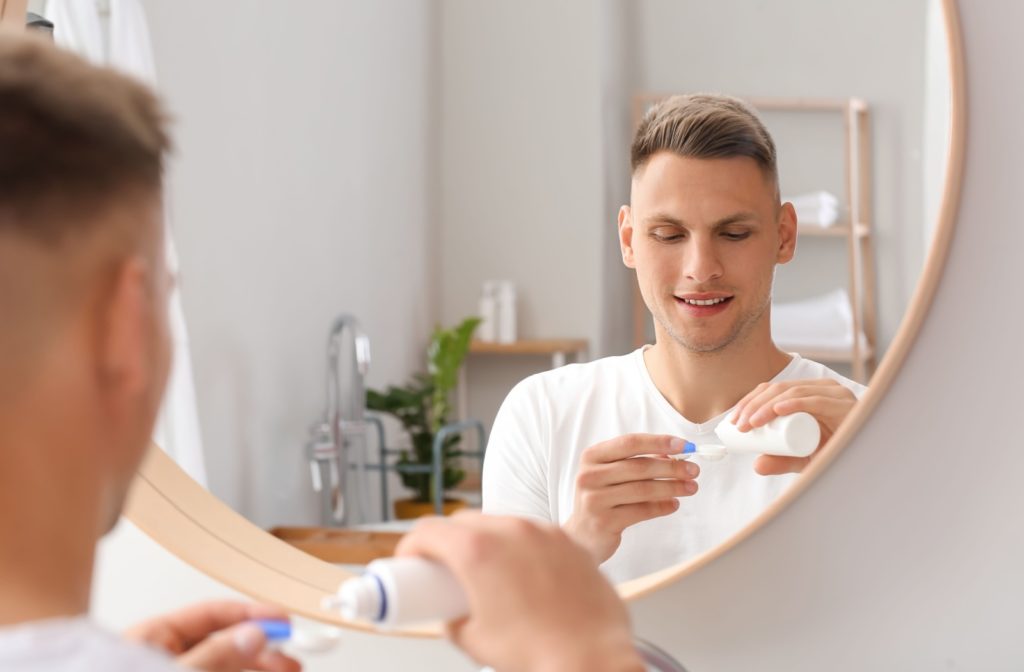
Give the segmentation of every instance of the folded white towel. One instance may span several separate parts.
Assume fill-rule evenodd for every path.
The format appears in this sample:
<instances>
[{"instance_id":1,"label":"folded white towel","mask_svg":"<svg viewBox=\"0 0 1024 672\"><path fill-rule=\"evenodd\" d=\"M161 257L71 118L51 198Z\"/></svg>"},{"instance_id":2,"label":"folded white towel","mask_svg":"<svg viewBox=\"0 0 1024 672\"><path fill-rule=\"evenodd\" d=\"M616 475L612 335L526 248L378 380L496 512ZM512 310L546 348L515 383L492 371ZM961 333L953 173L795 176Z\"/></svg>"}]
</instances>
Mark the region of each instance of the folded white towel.
<instances>
[{"instance_id":1,"label":"folded white towel","mask_svg":"<svg viewBox=\"0 0 1024 672\"><path fill-rule=\"evenodd\" d=\"M792 203L796 211L798 224L807 225L830 226L838 221L840 214L840 205L837 197L827 191L818 191L789 197L783 197L783 201Z\"/></svg>"},{"instance_id":2,"label":"folded white towel","mask_svg":"<svg viewBox=\"0 0 1024 672\"><path fill-rule=\"evenodd\" d=\"M810 350L847 351L852 348L854 339L853 318L850 299L845 289L837 289L823 295L800 301L783 303L774 303L772 307L772 338L784 350Z\"/></svg>"}]
</instances>

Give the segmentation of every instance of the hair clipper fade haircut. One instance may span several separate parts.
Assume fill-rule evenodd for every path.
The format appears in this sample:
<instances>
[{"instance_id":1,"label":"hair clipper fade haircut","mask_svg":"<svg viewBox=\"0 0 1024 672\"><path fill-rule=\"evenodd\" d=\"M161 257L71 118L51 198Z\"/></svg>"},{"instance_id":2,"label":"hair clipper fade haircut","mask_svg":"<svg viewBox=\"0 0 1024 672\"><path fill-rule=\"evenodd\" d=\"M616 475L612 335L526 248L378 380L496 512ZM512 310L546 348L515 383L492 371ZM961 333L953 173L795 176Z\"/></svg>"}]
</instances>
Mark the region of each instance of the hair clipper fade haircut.
<instances>
[{"instance_id":1,"label":"hair clipper fade haircut","mask_svg":"<svg viewBox=\"0 0 1024 672\"><path fill-rule=\"evenodd\" d=\"M755 160L778 194L778 180L776 150L772 138L751 107L738 99L723 95L696 94L673 96L657 103L644 116L636 132L631 149L631 168L634 173L656 153L666 151L688 158L709 159L746 157Z\"/></svg>"},{"instance_id":2,"label":"hair clipper fade haircut","mask_svg":"<svg viewBox=\"0 0 1024 672\"><path fill-rule=\"evenodd\" d=\"M164 158L170 147L166 116L157 98L146 86L109 69L98 68L36 36L0 30L0 234L13 232L46 244L53 244L91 224L93 215L132 191L159 193L164 169Z\"/></svg>"}]
</instances>

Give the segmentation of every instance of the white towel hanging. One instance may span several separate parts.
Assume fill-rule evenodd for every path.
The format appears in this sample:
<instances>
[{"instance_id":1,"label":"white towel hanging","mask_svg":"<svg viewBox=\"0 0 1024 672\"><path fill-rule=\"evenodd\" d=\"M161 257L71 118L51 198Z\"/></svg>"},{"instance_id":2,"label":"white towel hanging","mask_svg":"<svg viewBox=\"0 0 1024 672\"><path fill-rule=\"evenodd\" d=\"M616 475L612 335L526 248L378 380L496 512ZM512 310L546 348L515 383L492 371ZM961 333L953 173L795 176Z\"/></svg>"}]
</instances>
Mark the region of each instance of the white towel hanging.
<instances>
[{"instance_id":1,"label":"white towel hanging","mask_svg":"<svg viewBox=\"0 0 1024 672\"><path fill-rule=\"evenodd\" d=\"M60 46L80 54L96 64L113 67L150 85L155 85L156 75L149 31L143 7L138 0L48 0L45 11L47 18L54 23L54 40ZM162 408L154 432L154 440L195 480L205 485L206 477L187 331L179 292L177 287L170 298L170 323L174 350L173 363ZM170 216L164 216L168 226L166 244L169 268L175 272L178 266L176 252L170 232Z\"/></svg>"}]
</instances>

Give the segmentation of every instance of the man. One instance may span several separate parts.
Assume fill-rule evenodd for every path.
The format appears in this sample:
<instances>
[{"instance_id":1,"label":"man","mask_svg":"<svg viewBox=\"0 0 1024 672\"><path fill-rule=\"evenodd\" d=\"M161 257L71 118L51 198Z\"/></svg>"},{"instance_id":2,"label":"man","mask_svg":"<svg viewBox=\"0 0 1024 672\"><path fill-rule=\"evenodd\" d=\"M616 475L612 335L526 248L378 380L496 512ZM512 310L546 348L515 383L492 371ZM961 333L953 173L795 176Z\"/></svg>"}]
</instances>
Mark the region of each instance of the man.
<instances>
[{"instance_id":1,"label":"man","mask_svg":"<svg viewBox=\"0 0 1024 672\"><path fill-rule=\"evenodd\" d=\"M720 462L697 463L665 459L682 451L683 438L698 443L719 443L712 431L729 414L744 431L797 411L807 411L818 419L825 442L847 414L864 388L817 363L780 351L771 340L770 303L775 266L793 259L798 226L792 204L780 203L774 141L747 105L725 96L675 96L654 107L641 122L632 146L631 203L619 209L618 228L623 262L635 270L642 295L654 318L656 342L631 354L563 368L530 377L513 389L497 414L488 447L483 480L484 510L557 522L596 557L612 580L627 580L680 562L710 549L746 524L783 491L807 459L731 456ZM700 492L694 479L702 472Z\"/></svg>"},{"instance_id":2,"label":"man","mask_svg":"<svg viewBox=\"0 0 1024 672\"><path fill-rule=\"evenodd\" d=\"M247 620L285 616L275 608L234 603L210 603L150 621L126 634L136 645L100 631L86 619L95 543L115 522L151 433L168 373L170 355L167 310L169 279L165 264L161 212L163 161L169 145L163 109L148 89L113 72L94 67L35 38L0 31L0 367L0 670L175 670L168 653L187 666L221 672L250 669L284 672L298 669L298 662L265 648L264 634ZM405 538L400 552L431 557L451 568L466 589L472 615L449 628L456 643L482 662L508 670L643 669L633 648L625 609L586 554L558 530L513 520L469 516L426 524Z\"/></svg>"}]
</instances>

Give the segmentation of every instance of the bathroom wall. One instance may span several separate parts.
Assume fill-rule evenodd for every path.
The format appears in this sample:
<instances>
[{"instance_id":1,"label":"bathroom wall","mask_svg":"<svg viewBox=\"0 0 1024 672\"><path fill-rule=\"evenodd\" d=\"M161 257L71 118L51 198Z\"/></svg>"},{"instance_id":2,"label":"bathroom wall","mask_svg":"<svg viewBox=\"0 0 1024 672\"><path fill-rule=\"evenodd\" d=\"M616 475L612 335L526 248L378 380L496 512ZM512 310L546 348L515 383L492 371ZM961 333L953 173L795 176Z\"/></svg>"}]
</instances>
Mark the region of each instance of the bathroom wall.
<instances>
[{"instance_id":1,"label":"bathroom wall","mask_svg":"<svg viewBox=\"0 0 1024 672\"><path fill-rule=\"evenodd\" d=\"M370 0L294 3L233 0L210 3L146 1L161 91L172 109L177 150L170 173L170 211L180 258L183 301L190 331L200 415L211 491L261 525L315 523L315 503L303 449L308 427L324 409L325 335L334 316L344 311L357 315L371 339L374 358L368 382L374 386L400 382L421 365L421 352L437 312L434 212L434 36L432 3L380 3Z\"/></svg>"},{"instance_id":2,"label":"bathroom wall","mask_svg":"<svg viewBox=\"0 0 1024 672\"><path fill-rule=\"evenodd\" d=\"M446 0L440 4L441 163L439 279L441 320L448 324L475 312L483 281L496 278L513 280L518 287L518 331L524 338L596 338L600 332L602 234L613 235L615 222L603 204L600 77L601 47L597 30L602 4L583 0L554 3L538 0L510 3ZM498 405L512 385L530 372L550 366L546 358L473 355L468 362L469 414L490 424Z\"/></svg>"}]
</instances>

